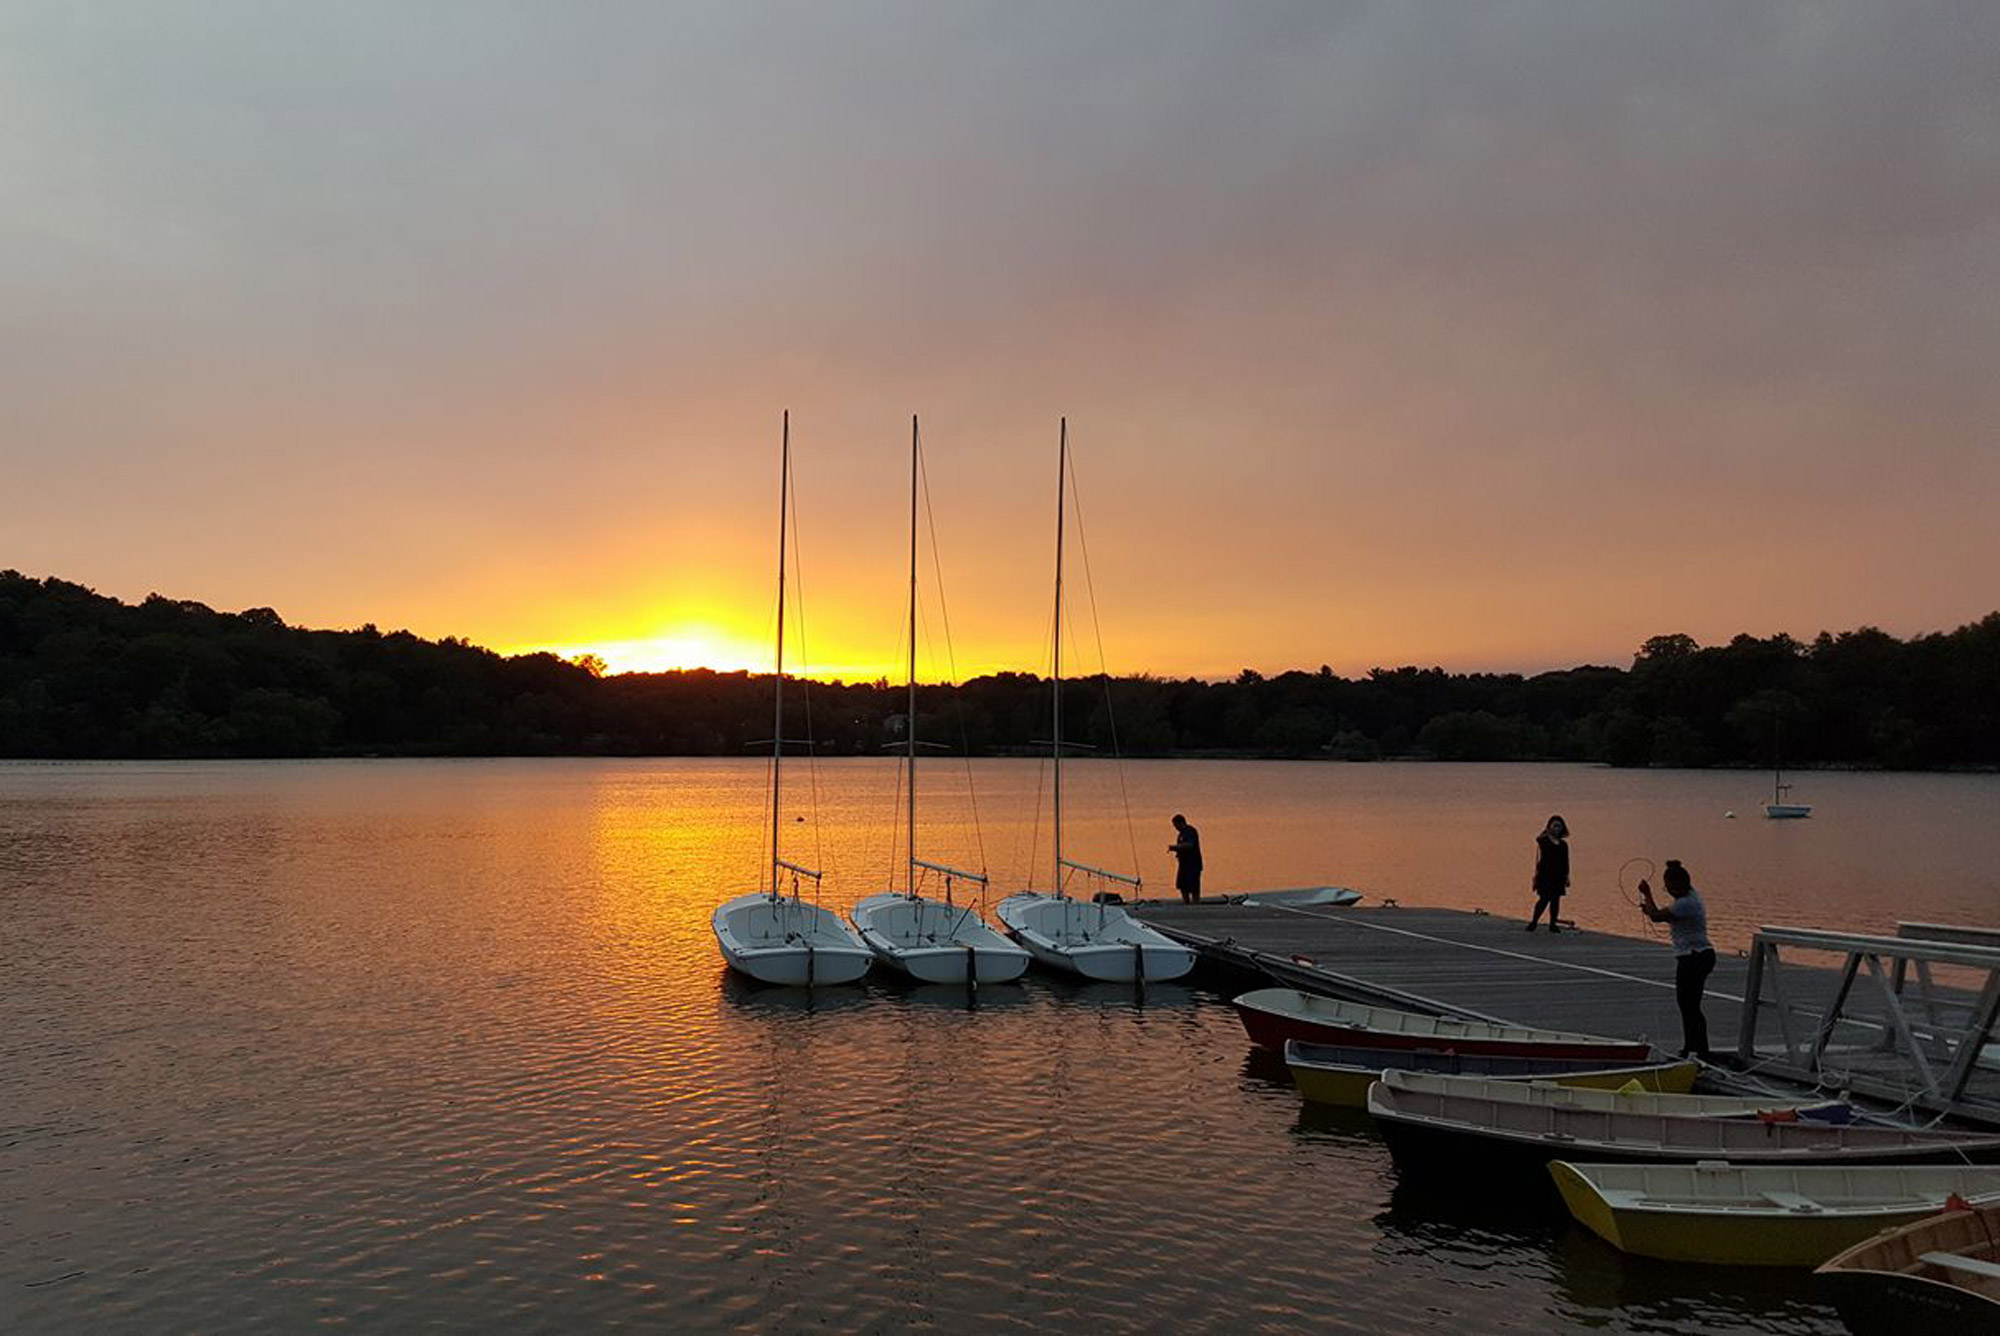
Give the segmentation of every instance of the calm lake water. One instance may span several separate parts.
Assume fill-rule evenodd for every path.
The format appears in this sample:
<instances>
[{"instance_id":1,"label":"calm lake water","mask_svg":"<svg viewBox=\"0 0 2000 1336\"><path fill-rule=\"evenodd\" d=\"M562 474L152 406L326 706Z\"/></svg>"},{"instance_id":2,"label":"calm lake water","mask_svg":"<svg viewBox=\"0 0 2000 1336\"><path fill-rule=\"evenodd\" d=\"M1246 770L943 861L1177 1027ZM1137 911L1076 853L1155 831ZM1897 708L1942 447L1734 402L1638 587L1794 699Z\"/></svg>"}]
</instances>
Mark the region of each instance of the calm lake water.
<instances>
[{"instance_id":1,"label":"calm lake water","mask_svg":"<svg viewBox=\"0 0 2000 1336\"><path fill-rule=\"evenodd\" d=\"M1197 986L1083 987L1042 976L979 997L878 983L814 995L750 990L725 977L707 922L714 903L757 884L769 824L761 762L561 761L0 765L0 1326L23 1331L226 1331L338 1324L362 1329L1075 1330L1839 1331L1806 1277L1629 1261L1565 1222L1466 1190L1445 1199L1407 1189L1364 1119L1305 1116L1281 1069L1253 1059L1224 996ZM1706 894L1725 950L1768 921L1883 931L1899 919L2000 923L2000 776L1799 775L1809 822L1763 821L1768 776L1568 767L1092 761L1064 768L1071 856L1171 886L1167 815L1182 810L1202 829L1212 890L1340 883L1405 903L1524 911L1536 829L1558 811L1575 831L1573 915L1590 926L1641 932L1618 884L1628 859L1682 857ZM1048 878L1047 771L1033 761L937 761L922 767L920 856L992 872L995 896ZM787 767L785 854L826 868L825 901L843 905L875 890L901 856L896 768L872 759Z\"/></svg>"}]
</instances>

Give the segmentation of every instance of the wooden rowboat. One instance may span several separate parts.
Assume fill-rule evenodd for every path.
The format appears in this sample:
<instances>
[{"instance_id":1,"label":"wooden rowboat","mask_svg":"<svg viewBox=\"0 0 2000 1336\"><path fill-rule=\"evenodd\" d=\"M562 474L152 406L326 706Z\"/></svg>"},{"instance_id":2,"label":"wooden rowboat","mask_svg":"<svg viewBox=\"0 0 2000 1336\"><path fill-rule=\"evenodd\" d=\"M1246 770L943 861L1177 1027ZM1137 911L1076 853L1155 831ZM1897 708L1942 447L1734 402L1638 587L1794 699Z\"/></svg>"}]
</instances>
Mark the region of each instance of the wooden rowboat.
<instances>
[{"instance_id":1,"label":"wooden rowboat","mask_svg":"<svg viewBox=\"0 0 2000 1336\"><path fill-rule=\"evenodd\" d=\"M1989 1336L2000 1329L2000 1204L1986 1204L1967 1209L1952 1209L1861 1242L1825 1262L1815 1273L1845 1323L1858 1336L1919 1332L1926 1336Z\"/></svg>"},{"instance_id":2,"label":"wooden rowboat","mask_svg":"<svg viewBox=\"0 0 2000 1336\"><path fill-rule=\"evenodd\" d=\"M1921 1131L1873 1125L1838 1126L1807 1120L1789 1122L1580 1108L1519 1101L1508 1095L1525 1087L1496 1082L1479 1092L1416 1087L1415 1083L1439 1079L1389 1070L1369 1091L1367 1108L1405 1173L1512 1172L1549 1183L1544 1167L1550 1160L1631 1163L1725 1160L1746 1165L2000 1162L2000 1133Z\"/></svg>"},{"instance_id":3,"label":"wooden rowboat","mask_svg":"<svg viewBox=\"0 0 2000 1336\"><path fill-rule=\"evenodd\" d=\"M1285 1044L1285 1061L1302 1096L1310 1102L1358 1109L1365 1107L1368 1088L1388 1069L1456 1075L1474 1075L1512 1081L1540 1081L1565 1086L1616 1090L1634 1082L1647 1091L1684 1094L1690 1092L1701 1068L1693 1062L1607 1067L1598 1059L1545 1059L1457 1053L1433 1049L1406 1050L1313 1044L1292 1040Z\"/></svg>"},{"instance_id":4,"label":"wooden rowboat","mask_svg":"<svg viewBox=\"0 0 2000 1336\"><path fill-rule=\"evenodd\" d=\"M1644 1042L1436 1016L1348 1002L1284 988L1267 988L1240 995L1233 1002L1252 1042L1282 1053L1287 1040L1370 1048L1450 1050L1457 1053L1568 1059L1596 1059L1607 1065L1644 1063L1651 1051Z\"/></svg>"},{"instance_id":5,"label":"wooden rowboat","mask_svg":"<svg viewBox=\"0 0 2000 1336\"><path fill-rule=\"evenodd\" d=\"M1938 1212L1953 1193L1966 1198L2000 1195L2000 1168L1954 1166L1732 1166L1718 1161L1686 1165L1577 1164L1558 1160L1548 1168L1574 1219L1622 1251L1658 1259L1719 1264L1814 1267L1884 1229L1900 1226Z\"/></svg>"}]
</instances>

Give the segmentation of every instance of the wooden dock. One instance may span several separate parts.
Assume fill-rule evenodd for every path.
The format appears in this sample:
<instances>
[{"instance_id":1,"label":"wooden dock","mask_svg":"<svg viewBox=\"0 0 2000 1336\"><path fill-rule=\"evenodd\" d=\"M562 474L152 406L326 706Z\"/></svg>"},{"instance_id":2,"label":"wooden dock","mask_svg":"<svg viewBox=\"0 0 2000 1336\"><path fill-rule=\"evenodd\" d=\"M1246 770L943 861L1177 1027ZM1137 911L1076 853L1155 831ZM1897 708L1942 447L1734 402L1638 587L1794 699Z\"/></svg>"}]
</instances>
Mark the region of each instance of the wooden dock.
<instances>
[{"instance_id":1,"label":"wooden dock","mask_svg":"<svg viewBox=\"0 0 2000 1336\"><path fill-rule=\"evenodd\" d=\"M1305 989L1368 1002L1553 1029L1646 1039L1669 1054L1680 1050L1681 1028L1673 991L1674 957L1664 938L1652 941L1582 930L1524 932L1521 921L1459 910L1363 907L1311 909L1232 904L1159 904L1139 910L1146 922L1198 950L1212 963L1241 967ZM1707 1014L1714 1052L1734 1048L1747 961L1721 957L1709 982Z\"/></svg>"},{"instance_id":2,"label":"wooden dock","mask_svg":"<svg viewBox=\"0 0 2000 1336\"><path fill-rule=\"evenodd\" d=\"M1137 907L1146 922L1198 951L1208 964L1271 982L1374 1004L1545 1028L1645 1040L1667 1055L1679 1052L1682 1034L1673 985L1674 957L1664 932L1652 939L1566 928L1559 934L1524 932L1522 920L1456 910L1388 907L1297 908L1273 905L1160 903ZM1720 955L1704 996L1712 1053L1726 1055L1736 1052L1751 968L1746 955ZM1838 970L1788 967L1786 1002L1801 1015L1822 1011L1841 998L1853 981ZM1971 1104L1953 1111L2000 1118L2000 1072L1981 1072L1970 1090ZM1762 1052L1771 1037L1768 1016L1755 1037ZM1975 998L1955 999L1969 1008Z\"/></svg>"}]
</instances>

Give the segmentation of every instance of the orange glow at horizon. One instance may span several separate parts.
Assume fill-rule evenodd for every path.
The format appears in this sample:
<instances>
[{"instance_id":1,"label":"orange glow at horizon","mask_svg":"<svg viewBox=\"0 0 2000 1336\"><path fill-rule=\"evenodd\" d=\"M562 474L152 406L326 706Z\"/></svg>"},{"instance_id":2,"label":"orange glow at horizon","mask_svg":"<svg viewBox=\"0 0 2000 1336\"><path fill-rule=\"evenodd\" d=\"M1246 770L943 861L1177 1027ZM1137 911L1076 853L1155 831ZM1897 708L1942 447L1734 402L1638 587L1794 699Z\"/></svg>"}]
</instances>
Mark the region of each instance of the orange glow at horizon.
<instances>
[{"instance_id":1,"label":"orange glow at horizon","mask_svg":"<svg viewBox=\"0 0 2000 1336\"><path fill-rule=\"evenodd\" d=\"M709 625L682 624L652 636L604 639L553 647L551 651L567 659L591 653L605 662L607 672L658 672L684 669L707 668L717 671L769 671L773 662L771 646L761 645Z\"/></svg>"},{"instance_id":2,"label":"orange glow at horizon","mask_svg":"<svg viewBox=\"0 0 2000 1336\"><path fill-rule=\"evenodd\" d=\"M603 661L607 674L706 669L721 672L769 673L773 666L773 646L709 624L681 623L652 636L595 638L557 645L517 645L498 651L508 655L548 652L571 660L590 653ZM889 664L857 653L811 653L803 662L794 656L794 647L787 646L787 675L829 681L903 681L906 670L902 663ZM1038 668L998 660L959 665L959 680L1005 671L1047 672L1046 664ZM918 676L926 684L944 680L945 673L924 670Z\"/></svg>"}]
</instances>

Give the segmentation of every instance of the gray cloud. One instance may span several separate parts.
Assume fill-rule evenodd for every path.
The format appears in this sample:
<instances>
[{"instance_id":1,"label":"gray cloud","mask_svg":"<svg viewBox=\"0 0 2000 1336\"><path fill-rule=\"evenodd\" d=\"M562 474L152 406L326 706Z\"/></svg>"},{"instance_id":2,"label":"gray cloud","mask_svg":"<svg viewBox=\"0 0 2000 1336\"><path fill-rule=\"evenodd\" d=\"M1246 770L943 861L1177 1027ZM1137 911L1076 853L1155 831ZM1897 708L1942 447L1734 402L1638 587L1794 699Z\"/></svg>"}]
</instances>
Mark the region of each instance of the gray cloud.
<instances>
[{"instance_id":1,"label":"gray cloud","mask_svg":"<svg viewBox=\"0 0 2000 1336\"><path fill-rule=\"evenodd\" d=\"M895 422L917 407L964 445L974 586L1018 584L1019 523L1044 510L1039 453L1058 410L1087 423L1107 532L1131 534L1127 602L1141 623L1188 599L1229 606L1246 579L1269 591L1204 668L1329 656L1279 620L1359 640L1360 569L1438 615L1380 622L1384 655L1601 656L1668 625L1935 624L1986 610L1963 562L1993 566L1997 539L1925 542L1973 521L1965 499L2000 484L1992 438L2000 301L2000 9L1950 5L458 5L13 6L0 15L0 449L27 486L0 498L5 563L203 597L248 588L233 537L306 496L336 520L371 507L385 571L433 559L439 523L463 544L526 526L573 532L679 521L684 499L763 483L769 419L789 399L817 424L830 510L858 510L895 483ZM399 592L386 576L358 590L325 549L259 570L299 615L347 616ZM1673 513L1701 555L1632 550L1634 518ZM1451 631L1464 590L1523 628L1519 642ZM1550 621L1541 591L1567 574L1601 601ZM1575 571L1582 554L1615 549L1625 577ZM1162 526L1195 480L1200 523ZM161 527L160 488L203 522ZM1780 550L1810 578L1757 573ZM1324 572L1325 529L1347 561Z\"/></svg>"}]
</instances>

